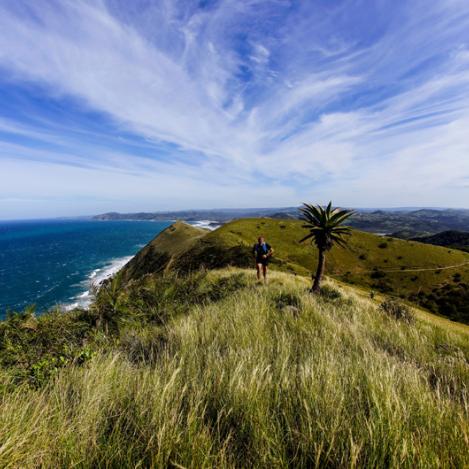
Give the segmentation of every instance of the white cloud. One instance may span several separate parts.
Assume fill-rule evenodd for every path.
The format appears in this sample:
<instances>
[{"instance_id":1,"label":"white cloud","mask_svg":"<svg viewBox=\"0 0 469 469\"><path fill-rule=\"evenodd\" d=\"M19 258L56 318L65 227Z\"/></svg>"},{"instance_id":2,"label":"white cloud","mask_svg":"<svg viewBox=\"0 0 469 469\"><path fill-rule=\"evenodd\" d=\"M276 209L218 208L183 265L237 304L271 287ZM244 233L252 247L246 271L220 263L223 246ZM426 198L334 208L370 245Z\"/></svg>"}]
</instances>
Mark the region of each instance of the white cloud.
<instances>
[{"instance_id":1,"label":"white cloud","mask_svg":"<svg viewBox=\"0 0 469 469\"><path fill-rule=\"evenodd\" d=\"M214 204L234 205L229 201L257 205L285 205L297 198L340 196L342 205L375 205L374 192L379 188L384 205L416 204L415 198L434 206L444 198L456 205L466 189L460 179L469 177L467 124L469 120L469 62L466 55L469 42L469 4L458 1L415 2L398 7L387 1L390 17L374 35L366 36L367 24L361 25L362 37L342 23L357 5L326 9L303 4L277 28L269 23L286 11L288 3L273 0L223 1L209 8L197 9L196 3L158 2L138 15L123 11L126 4L78 0L74 2L0 3L0 66L10 81L40 83L50 96L77 98L84 107L104 113L116 124L159 145L163 141L175 146L171 156L152 159L151 148L145 158L128 150L117 152L83 143L58 121L32 125L0 117L0 130L55 145L47 150L32 147L28 142L3 143L0 154L5 185L21 176L17 169L25 160L40 162L45 181L52 181L60 167L61 177L74 179L69 185L34 185L36 192L58 196L61 190L79 197L86 175L99 174L104 193L96 183L85 188L97 196L119 200L112 187L128 187L123 198L161 197L164 192L180 197L181 205ZM160 191L147 185L146 180L157 181ZM271 30L256 28L264 20ZM225 194L211 203L213 193ZM423 197L423 186L431 190ZM3 184L0 195L7 192Z\"/></svg>"}]
</instances>

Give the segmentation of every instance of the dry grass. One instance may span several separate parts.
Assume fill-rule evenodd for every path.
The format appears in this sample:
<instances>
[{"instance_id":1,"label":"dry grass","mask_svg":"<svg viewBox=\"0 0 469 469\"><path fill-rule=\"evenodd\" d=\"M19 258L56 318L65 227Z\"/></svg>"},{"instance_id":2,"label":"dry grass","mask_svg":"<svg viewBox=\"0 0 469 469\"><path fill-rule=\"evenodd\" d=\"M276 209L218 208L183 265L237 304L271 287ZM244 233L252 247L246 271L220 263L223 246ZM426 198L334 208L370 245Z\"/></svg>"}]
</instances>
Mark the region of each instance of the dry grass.
<instances>
[{"instance_id":1,"label":"dry grass","mask_svg":"<svg viewBox=\"0 0 469 469\"><path fill-rule=\"evenodd\" d=\"M469 414L467 385L469 378L469 337L419 320L410 325L381 314L375 304L329 283L325 297L312 297L306 292L309 281L282 273L273 274L268 288L255 284L252 274L234 269L208 273L205 283L219 281L220 277L245 276L248 284L218 301L195 306L161 326L147 326L121 331L120 345L102 352L84 367L66 367L42 389L34 390L22 384L11 390L6 374L2 379L0 410L0 467L266 467L468 467ZM160 337L164 333L166 345L148 353L152 335ZM133 343L132 354L122 344Z\"/></svg>"}]
</instances>

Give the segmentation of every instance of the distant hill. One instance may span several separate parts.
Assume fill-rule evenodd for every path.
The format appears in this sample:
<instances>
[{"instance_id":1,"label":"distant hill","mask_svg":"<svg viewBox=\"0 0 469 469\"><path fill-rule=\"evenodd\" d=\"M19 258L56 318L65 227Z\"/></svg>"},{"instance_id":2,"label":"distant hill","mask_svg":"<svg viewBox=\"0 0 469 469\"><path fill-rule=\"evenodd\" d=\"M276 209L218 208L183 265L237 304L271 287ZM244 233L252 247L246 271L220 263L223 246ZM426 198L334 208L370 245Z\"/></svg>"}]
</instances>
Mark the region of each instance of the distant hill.
<instances>
[{"instance_id":1,"label":"distant hill","mask_svg":"<svg viewBox=\"0 0 469 469\"><path fill-rule=\"evenodd\" d=\"M378 236L372 234L354 230L350 240L348 249L334 248L329 254L327 262L327 274L332 277L367 290L380 292L401 297L454 320L469 323L469 254L461 251L416 242ZM317 256L316 250L309 245L297 243L305 233L300 220L257 219L235 220L210 233L179 222L165 230L143 249L122 272L127 281L149 273L172 270L186 273L204 267L210 269L228 266L247 267L252 265L251 247L258 235L263 232L276 251L271 266L276 269L308 277L315 267Z\"/></svg>"},{"instance_id":2,"label":"distant hill","mask_svg":"<svg viewBox=\"0 0 469 469\"><path fill-rule=\"evenodd\" d=\"M390 234L398 232L397 237L411 238L416 236L433 234L448 230L469 231L469 210L441 209L418 209L414 210L394 209L371 210L367 209L357 209L355 214L350 221L351 226L364 231L383 234ZM164 212L118 213L114 212L97 215L93 219L101 220L182 220L190 222L201 220L210 220L221 223L225 223L232 220L242 218L253 218L268 217L278 219L297 219L299 215L297 206L280 208L227 209L207 210L193 210Z\"/></svg>"},{"instance_id":3,"label":"distant hill","mask_svg":"<svg viewBox=\"0 0 469 469\"><path fill-rule=\"evenodd\" d=\"M405 232L405 237L414 237L420 234L434 234L442 231L453 230L469 231L469 210L459 209L421 209L412 211L389 211L379 210L371 212L362 211L358 210L350 223L353 227L366 231L388 234L401 232L401 237Z\"/></svg>"},{"instance_id":4,"label":"distant hill","mask_svg":"<svg viewBox=\"0 0 469 469\"><path fill-rule=\"evenodd\" d=\"M449 247L462 250L469 252L469 232L465 232L449 230L447 231L441 232L434 235L418 237L413 238L413 240L423 243L436 245L441 246Z\"/></svg>"},{"instance_id":5,"label":"distant hill","mask_svg":"<svg viewBox=\"0 0 469 469\"><path fill-rule=\"evenodd\" d=\"M188 210L176 211L126 213L110 212L94 216L93 219L98 220L178 220L189 221L210 220L223 223L237 218L258 217L270 217L281 218L284 216L287 218L299 216L297 207L287 207L283 208L261 208L239 209L224 209L202 210Z\"/></svg>"}]
</instances>

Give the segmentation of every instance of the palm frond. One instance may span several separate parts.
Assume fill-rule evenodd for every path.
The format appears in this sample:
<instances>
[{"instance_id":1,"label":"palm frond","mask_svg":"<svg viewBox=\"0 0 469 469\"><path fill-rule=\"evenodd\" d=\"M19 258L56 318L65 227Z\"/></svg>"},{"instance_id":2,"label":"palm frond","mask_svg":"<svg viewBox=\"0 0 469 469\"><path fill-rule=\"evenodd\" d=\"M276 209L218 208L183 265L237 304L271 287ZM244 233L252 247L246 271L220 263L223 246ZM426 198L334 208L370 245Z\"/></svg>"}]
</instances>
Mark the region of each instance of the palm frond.
<instances>
[{"instance_id":1,"label":"palm frond","mask_svg":"<svg viewBox=\"0 0 469 469\"><path fill-rule=\"evenodd\" d=\"M308 235L303 238L300 243L310 239L317 245L319 249L330 250L335 243L341 247L345 247L347 243L345 238L351 234L350 228L342 225L346 220L353 215L354 211L332 207L332 202L329 202L327 206L323 207L319 205L315 206L311 204L304 203L299 210L301 214L300 219L306 223L301 226L309 231Z\"/></svg>"},{"instance_id":2,"label":"palm frond","mask_svg":"<svg viewBox=\"0 0 469 469\"><path fill-rule=\"evenodd\" d=\"M309 239L314 237L314 234L312 233L310 233L307 235L298 242L301 243Z\"/></svg>"},{"instance_id":3,"label":"palm frond","mask_svg":"<svg viewBox=\"0 0 469 469\"><path fill-rule=\"evenodd\" d=\"M346 219L350 218L354 213L353 211L349 210L340 210L336 209L336 211L331 215L330 219L330 223L333 224L339 224L343 223Z\"/></svg>"}]
</instances>

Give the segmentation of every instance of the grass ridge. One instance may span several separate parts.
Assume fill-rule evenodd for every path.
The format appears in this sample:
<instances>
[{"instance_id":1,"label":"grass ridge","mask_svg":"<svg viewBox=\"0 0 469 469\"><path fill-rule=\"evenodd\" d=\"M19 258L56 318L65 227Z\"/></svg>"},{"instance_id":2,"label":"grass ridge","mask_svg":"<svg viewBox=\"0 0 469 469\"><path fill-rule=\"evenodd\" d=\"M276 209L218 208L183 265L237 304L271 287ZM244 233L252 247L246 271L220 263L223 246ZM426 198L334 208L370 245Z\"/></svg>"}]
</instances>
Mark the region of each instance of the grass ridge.
<instances>
[{"instance_id":1,"label":"grass ridge","mask_svg":"<svg viewBox=\"0 0 469 469\"><path fill-rule=\"evenodd\" d=\"M267 288L256 283L253 272L233 267L184 275L147 275L120 289L111 300L116 328L110 328L107 334L90 326L82 344L94 352L85 360L69 362L38 385L17 377L12 368L2 368L0 395L0 467L228 467L408 467L467 467L469 461L467 452L469 429L469 335L416 318L414 323L400 321L381 312L378 304L329 279L321 296L315 298L308 293L309 279L275 271ZM26 316L13 325L29 335L47 333L41 323L48 319L40 316L34 329L21 329ZM23 341L24 352L36 350L43 335L36 335L36 341ZM73 329L75 334L83 334L83 329Z\"/></svg>"}]
</instances>

